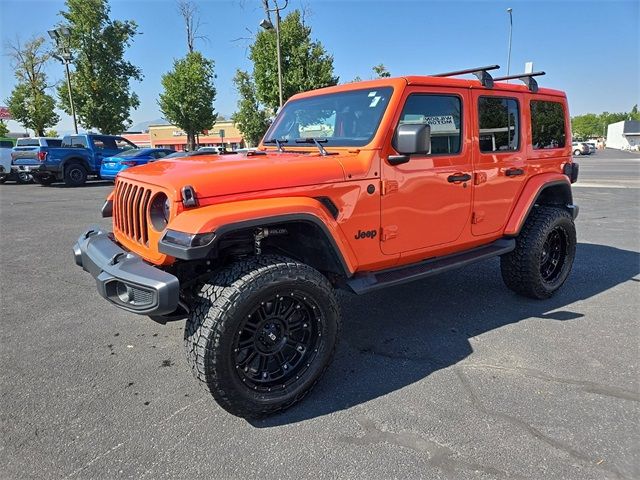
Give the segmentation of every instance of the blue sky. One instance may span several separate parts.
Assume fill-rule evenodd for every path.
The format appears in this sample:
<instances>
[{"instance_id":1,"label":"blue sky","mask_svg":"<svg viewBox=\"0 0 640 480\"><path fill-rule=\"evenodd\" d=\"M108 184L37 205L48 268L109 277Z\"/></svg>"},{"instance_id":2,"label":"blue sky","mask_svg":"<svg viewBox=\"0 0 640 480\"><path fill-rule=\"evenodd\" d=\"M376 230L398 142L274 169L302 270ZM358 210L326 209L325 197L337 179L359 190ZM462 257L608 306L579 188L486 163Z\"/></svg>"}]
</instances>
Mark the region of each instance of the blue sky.
<instances>
[{"instance_id":1,"label":"blue sky","mask_svg":"<svg viewBox=\"0 0 640 480\"><path fill-rule=\"evenodd\" d=\"M627 111L640 100L640 4L637 0L623 1L456 1L291 0L287 11L304 7L315 38L320 40L333 56L336 73L344 83L359 75L363 80L372 76L371 67L383 62L393 75L426 74L496 63L506 72L508 36L508 6L513 8L512 74L523 70L525 61L534 61L535 70L545 70L548 74L539 81L541 85L566 90L572 113ZM156 101L161 90L160 76L171 68L173 60L186 54L184 31L173 0L111 0L112 18L135 19L141 32L127 53L127 58L141 68L145 77L143 82L133 82L133 88L141 98L141 106L130 115L134 123L161 118ZM237 96L231 80L237 68L250 69L247 57L249 40L263 16L260 0L199 0L203 24L202 31L210 41L198 43L198 48L216 62L217 84L216 110L226 116L234 112ZM4 50L8 40L42 34L59 20L57 13L64 8L63 0L0 0L0 36ZM0 105L4 103L15 82L5 56L0 84ZM48 69L51 80L63 79L62 65L52 63ZM70 131L73 122L62 112L58 132ZM15 122L9 122L12 131L22 130Z\"/></svg>"}]
</instances>

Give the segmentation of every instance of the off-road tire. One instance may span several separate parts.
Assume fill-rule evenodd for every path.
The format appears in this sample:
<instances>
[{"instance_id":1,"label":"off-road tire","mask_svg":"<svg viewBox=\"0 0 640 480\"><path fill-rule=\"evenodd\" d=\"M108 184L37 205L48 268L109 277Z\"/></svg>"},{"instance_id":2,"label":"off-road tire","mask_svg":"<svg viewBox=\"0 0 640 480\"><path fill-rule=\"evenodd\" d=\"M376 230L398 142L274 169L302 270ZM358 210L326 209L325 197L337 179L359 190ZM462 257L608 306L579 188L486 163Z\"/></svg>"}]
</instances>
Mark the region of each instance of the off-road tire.
<instances>
[{"instance_id":1,"label":"off-road tire","mask_svg":"<svg viewBox=\"0 0 640 480\"><path fill-rule=\"evenodd\" d=\"M512 252L501 256L501 271L504 282L510 289L521 295L537 299L543 299L551 297L565 282L570 272L575 257L576 245L576 230L571 214L563 208L540 206L532 210L516 240L516 247ZM556 238L556 233L560 238L558 248L548 249L548 239ZM556 250L558 256L557 263L553 265L553 259L549 264L549 250ZM545 264L557 269L545 277L546 271Z\"/></svg>"},{"instance_id":2,"label":"off-road tire","mask_svg":"<svg viewBox=\"0 0 640 480\"><path fill-rule=\"evenodd\" d=\"M55 182L55 178L51 177L43 177L33 176L33 178L34 182L43 186L49 186Z\"/></svg>"},{"instance_id":3,"label":"off-road tire","mask_svg":"<svg viewBox=\"0 0 640 480\"><path fill-rule=\"evenodd\" d=\"M87 179L87 172L85 168L82 164L78 163L73 163L66 166L64 170L64 184L70 187L74 187L81 186L85 184Z\"/></svg>"},{"instance_id":4,"label":"off-road tire","mask_svg":"<svg viewBox=\"0 0 640 480\"><path fill-rule=\"evenodd\" d=\"M339 306L332 286L323 275L311 267L285 257L272 255L264 255L235 262L212 275L208 282L200 287L195 301L190 307L191 312L186 322L184 338L188 363L194 375L224 409L235 415L248 418L265 416L288 408L301 400L315 385L332 360L340 328L340 317ZM239 346L246 325L256 309L260 309L265 300L275 297L284 302L293 302L294 298L304 299L309 305L313 305L314 323L318 335L311 338L317 344L305 351L304 355L312 355L294 368L301 368L299 376L292 377L287 388L283 389L280 385L267 392L265 387L252 387L244 372L236 362L239 354L235 348ZM262 329L258 327L253 342L257 342L258 334ZM292 368L291 373L298 372Z\"/></svg>"}]
</instances>

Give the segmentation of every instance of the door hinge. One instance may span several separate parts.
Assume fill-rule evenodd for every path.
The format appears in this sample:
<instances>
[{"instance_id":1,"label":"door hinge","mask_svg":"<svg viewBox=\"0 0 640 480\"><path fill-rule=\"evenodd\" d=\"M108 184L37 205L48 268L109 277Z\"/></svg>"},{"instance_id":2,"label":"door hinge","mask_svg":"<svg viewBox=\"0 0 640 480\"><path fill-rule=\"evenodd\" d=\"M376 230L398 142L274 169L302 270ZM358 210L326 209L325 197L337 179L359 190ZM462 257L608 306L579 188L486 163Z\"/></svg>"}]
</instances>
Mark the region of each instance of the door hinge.
<instances>
[{"instance_id":1,"label":"door hinge","mask_svg":"<svg viewBox=\"0 0 640 480\"><path fill-rule=\"evenodd\" d=\"M474 173L474 185L479 185L483 183L487 182L487 173L485 172L478 172Z\"/></svg>"},{"instance_id":2,"label":"door hinge","mask_svg":"<svg viewBox=\"0 0 640 480\"><path fill-rule=\"evenodd\" d=\"M384 180L383 182L382 180L382 185L381 189L382 191L382 195L385 195L399 191L398 190L398 181L392 180Z\"/></svg>"},{"instance_id":3,"label":"door hinge","mask_svg":"<svg viewBox=\"0 0 640 480\"><path fill-rule=\"evenodd\" d=\"M391 225L383 227L382 228L382 233L381 240L384 241L390 240L397 237L398 231L398 226L396 225Z\"/></svg>"},{"instance_id":4,"label":"door hinge","mask_svg":"<svg viewBox=\"0 0 640 480\"><path fill-rule=\"evenodd\" d=\"M474 211L472 217L472 224L475 224L479 223L483 220L485 216L485 212L483 211Z\"/></svg>"}]
</instances>

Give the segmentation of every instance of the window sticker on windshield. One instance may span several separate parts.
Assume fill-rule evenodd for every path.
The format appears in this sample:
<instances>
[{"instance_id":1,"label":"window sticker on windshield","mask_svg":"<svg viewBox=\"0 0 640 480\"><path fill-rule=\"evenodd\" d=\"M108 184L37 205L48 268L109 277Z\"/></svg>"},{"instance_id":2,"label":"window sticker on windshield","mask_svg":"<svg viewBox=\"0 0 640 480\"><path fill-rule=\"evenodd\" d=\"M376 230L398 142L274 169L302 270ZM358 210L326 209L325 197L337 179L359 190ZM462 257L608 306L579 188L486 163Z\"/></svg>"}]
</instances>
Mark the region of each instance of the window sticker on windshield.
<instances>
[{"instance_id":1,"label":"window sticker on windshield","mask_svg":"<svg viewBox=\"0 0 640 480\"><path fill-rule=\"evenodd\" d=\"M375 96L372 100L369 106L371 108L375 107L379 102L381 98L381 96Z\"/></svg>"},{"instance_id":2,"label":"window sticker on windshield","mask_svg":"<svg viewBox=\"0 0 640 480\"><path fill-rule=\"evenodd\" d=\"M375 91L371 91L370 93L369 91L368 97L373 97L375 96L377 92Z\"/></svg>"}]
</instances>

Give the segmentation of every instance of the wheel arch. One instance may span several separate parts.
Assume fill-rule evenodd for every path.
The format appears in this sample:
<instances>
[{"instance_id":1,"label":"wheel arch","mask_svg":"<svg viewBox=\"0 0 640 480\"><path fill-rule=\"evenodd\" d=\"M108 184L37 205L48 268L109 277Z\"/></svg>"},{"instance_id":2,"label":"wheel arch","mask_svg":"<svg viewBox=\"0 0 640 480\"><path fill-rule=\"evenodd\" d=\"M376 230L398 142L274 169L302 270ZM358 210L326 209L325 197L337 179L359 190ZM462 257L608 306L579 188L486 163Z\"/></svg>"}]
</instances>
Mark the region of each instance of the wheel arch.
<instances>
[{"instance_id":1,"label":"wheel arch","mask_svg":"<svg viewBox=\"0 0 640 480\"><path fill-rule=\"evenodd\" d=\"M183 211L170 221L167 229L191 234L214 232L215 236L212 242L204 247L177 247L161 239L159 245L161 252L179 259L191 260L221 257L230 254L255 254L255 234L260 228L282 229L286 232L274 232L274 236L268 234L260 241L264 251L271 251L290 256L319 270L343 276L350 277L356 269L357 261L333 214L318 199L306 197L282 197L278 198L237 201L226 204L215 204Z\"/></svg>"},{"instance_id":2,"label":"wheel arch","mask_svg":"<svg viewBox=\"0 0 640 480\"><path fill-rule=\"evenodd\" d=\"M504 234L508 236L514 236L518 235L527 218L531 212L535 205L543 205L560 207L569 210L574 208L571 186L570 182L567 176L562 174L545 174L538 177L534 177L528 182L520 196L512 212L505 228Z\"/></svg>"},{"instance_id":3,"label":"wheel arch","mask_svg":"<svg viewBox=\"0 0 640 480\"><path fill-rule=\"evenodd\" d=\"M76 156L72 156L63 160L60 167L63 175L67 167L72 164L79 164L84 167L87 172L87 174L91 173L92 169L91 169L87 160L81 157Z\"/></svg>"}]
</instances>

